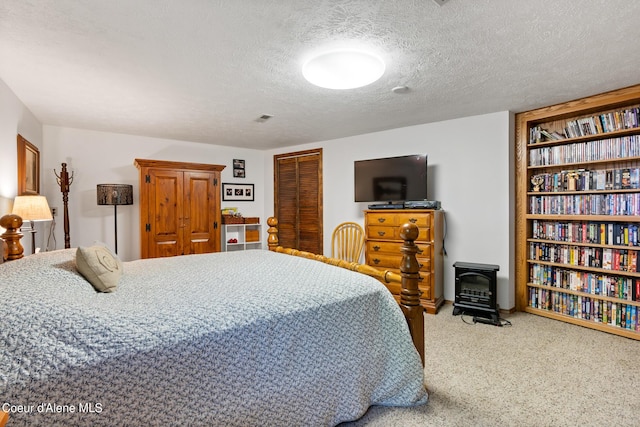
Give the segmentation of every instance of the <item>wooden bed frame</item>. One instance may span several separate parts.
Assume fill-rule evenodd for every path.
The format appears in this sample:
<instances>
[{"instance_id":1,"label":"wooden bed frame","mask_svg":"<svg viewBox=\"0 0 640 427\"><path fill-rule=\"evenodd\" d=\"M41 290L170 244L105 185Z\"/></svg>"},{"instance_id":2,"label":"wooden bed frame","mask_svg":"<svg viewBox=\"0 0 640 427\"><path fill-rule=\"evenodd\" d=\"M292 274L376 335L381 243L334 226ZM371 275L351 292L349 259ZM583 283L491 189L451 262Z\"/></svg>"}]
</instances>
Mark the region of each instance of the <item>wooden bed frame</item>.
<instances>
[{"instance_id":1,"label":"wooden bed frame","mask_svg":"<svg viewBox=\"0 0 640 427\"><path fill-rule=\"evenodd\" d=\"M319 261L351 270L371 276L385 283L401 283L401 289L399 305L407 321L414 344L419 353L424 367L424 308L419 301L421 292L418 287L418 283L422 280L419 273L420 267L416 257L420 250L414 242L420 232L415 224L409 223L400 226L400 235L404 242L401 251L403 255L400 266L400 274L387 270L381 270L370 266L328 257L321 255L289 248L285 248L279 245L278 231L277 227L278 223L277 218L269 217L267 221L268 227L268 244L269 250Z\"/></svg>"}]
</instances>

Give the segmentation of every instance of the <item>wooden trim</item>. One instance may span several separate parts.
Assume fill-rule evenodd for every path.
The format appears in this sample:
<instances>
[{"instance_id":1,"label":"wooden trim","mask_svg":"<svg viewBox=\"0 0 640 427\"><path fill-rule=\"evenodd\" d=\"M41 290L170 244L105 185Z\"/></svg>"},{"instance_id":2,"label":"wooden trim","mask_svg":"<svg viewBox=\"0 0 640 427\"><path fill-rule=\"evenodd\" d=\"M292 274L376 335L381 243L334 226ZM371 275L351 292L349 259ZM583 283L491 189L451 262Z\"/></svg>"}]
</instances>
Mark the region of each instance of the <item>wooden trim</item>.
<instances>
[{"instance_id":1,"label":"wooden trim","mask_svg":"<svg viewBox=\"0 0 640 427\"><path fill-rule=\"evenodd\" d=\"M223 165L207 164L183 162L157 160L139 159L134 159L134 165L139 169L143 167L173 169L178 169L196 171L221 171L227 166Z\"/></svg>"},{"instance_id":2,"label":"wooden trim","mask_svg":"<svg viewBox=\"0 0 640 427\"><path fill-rule=\"evenodd\" d=\"M529 123L538 123L564 119L576 116L589 115L594 112L606 109L614 109L620 106L626 105L631 103L640 102L640 85L635 85L591 96L524 112L516 115L522 121ZM524 136L529 137L528 133Z\"/></svg>"},{"instance_id":3,"label":"wooden trim","mask_svg":"<svg viewBox=\"0 0 640 427\"><path fill-rule=\"evenodd\" d=\"M425 341L424 336L424 308L420 302L420 291L418 285L421 279L419 274L420 268L416 255L420 250L415 243L419 233L418 227L414 224L408 223L400 226L400 235L404 242L401 251L403 255L400 265L400 274L387 270L383 270L354 262L350 262L317 254L279 246L278 231L277 227L278 221L275 217L269 217L267 221L268 227L268 244L269 250L314 260L358 272L375 278L386 283L401 283L401 291L399 304L405 317L415 346L421 358L423 366L425 361L424 348Z\"/></svg>"},{"instance_id":4,"label":"wooden trim","mask_svg":"<svg viewBox=\"0 0 640 427\"><path fill-rule=\"evenodd\" d=\"M38 148L19 134L17 136L17 156L18 188L18 195L35 195L39 194L40 186L40 154ZM31 170L33 182L29 188L27 181L29 167L34 168ZM28 166L28 160L32 157L34 164ZM32 156L27 156L30 152Z\"/></svg>"},{"instance_id":5,"label":"wooden trim","mask_svg":"<svg viewBox=\"0 0 640 427\"><path fill-rule=\"evenodd\" d=\"M0 427L4 427L5 426L9 419L9 413L3 410L0 410Z\"/></svg>"}]
</instances>

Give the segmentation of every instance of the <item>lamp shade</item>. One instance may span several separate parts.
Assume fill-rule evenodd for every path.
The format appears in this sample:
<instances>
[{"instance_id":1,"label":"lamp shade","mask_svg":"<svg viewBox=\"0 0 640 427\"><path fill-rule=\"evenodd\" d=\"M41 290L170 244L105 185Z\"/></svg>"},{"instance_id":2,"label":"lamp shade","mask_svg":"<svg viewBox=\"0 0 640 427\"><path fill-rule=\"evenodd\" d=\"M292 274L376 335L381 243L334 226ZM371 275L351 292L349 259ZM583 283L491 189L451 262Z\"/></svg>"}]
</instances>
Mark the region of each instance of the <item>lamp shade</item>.
<instances>
[{"instance_id":1,"label":"lamp shade","mask_svg":"<svg viewBox=\"0 0 640 427\"><path fill-rule=\"evenodd\" d=\"M124 184L97 184L97 205L133 205L133 189L132 185Z\"/></svg>"},{"instance_id":2,"label":"lamp shade","mask_svg":"<svg viewBox=\"0 0 640 427\"><path fill-rule=\"evenodd\" d=\"M27 196L17 196L14 201L12 213L21 217L25 221L48 221L53 219L46 197L38 195L31 195Z\"/></svg>"}]
</instances>

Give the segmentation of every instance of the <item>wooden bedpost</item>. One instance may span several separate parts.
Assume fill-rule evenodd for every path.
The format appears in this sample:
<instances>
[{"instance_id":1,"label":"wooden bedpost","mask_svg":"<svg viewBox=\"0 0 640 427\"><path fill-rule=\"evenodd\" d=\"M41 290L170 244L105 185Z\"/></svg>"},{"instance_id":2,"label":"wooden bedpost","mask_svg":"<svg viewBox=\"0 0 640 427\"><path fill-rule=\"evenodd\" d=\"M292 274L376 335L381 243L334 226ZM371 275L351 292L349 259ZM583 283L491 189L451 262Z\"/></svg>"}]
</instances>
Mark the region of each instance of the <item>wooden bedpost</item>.
<instances>
[{"instance_id":1,"label":"wooden bedpost","mask_svg":"<svg viewBox=\"0 0 640 427\"><path fill-rule=\"evenodd\" d=\"M277 218L273 217L270 217L266 220L269 227L267 231L268 233L268 246L269 250L274 251L277 246L279 245L278 230L277 228L278 222Z\"/></svg>"},{"instance_id":2,"label":"wooden bedpost","mask_svg":"<svg viewBox=\"0 0 640 427\"><path fill-rule=\"evenodd\" d=\"M418 287L419 283L422 279L419 273L420 266L416 256L421 251L415 243L419 233L418 227L414 224L408 223L402 226L400 232L400 236L404 241L401 251L403 256L400 266L402 281L402 287L400 297L400 306L404 314L408 324L414 344L420 355L423 366L425 361L424 350L424 308L420 302L420 298L421 292Z\"/></svg>"},{"instance_id":3,"label":"wooden bedpost","mask_svg":"<svg viewBox=\"0 0 640 427\"><path fill-rule=\"evenodd\" d=\"M24 250L20 240L23 236L23 234L19 232L24 220L19 216L14 214L8 214L0 217L0 226L7 230L0 236L4 239L8 246L8 255L7 260L14 260L22 258ZM4 256L1 253L0 256Z\"/></svg>"}]
</instances>

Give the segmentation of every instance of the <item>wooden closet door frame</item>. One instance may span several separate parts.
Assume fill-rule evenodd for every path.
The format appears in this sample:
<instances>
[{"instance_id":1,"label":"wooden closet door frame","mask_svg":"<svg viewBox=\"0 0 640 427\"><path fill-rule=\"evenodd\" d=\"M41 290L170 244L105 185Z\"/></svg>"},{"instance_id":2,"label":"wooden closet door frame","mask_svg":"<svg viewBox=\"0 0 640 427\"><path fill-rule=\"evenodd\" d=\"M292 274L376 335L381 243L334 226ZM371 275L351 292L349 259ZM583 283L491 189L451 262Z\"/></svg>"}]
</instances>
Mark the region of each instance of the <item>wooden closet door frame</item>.
<instances>
[{"instance_id":1,"label":"wooden closet door frame","mask_svg":"<svg viewBox=\"0 0 640 427\"><path fill-rule=\"evenodd\" d=\"M279 219L279 207L278 202L279 184L278 180L279 160L291 158L296 158L310 156L319 156L318 177L318 204L317 208L319 224L318 222L320 253L322 254L324 249L323 218L323 173L322 148L316 148L318 149L313 149L274 155L274 216ZM299 224L298 221L295 225L296 229L299 230ZM299 221L299 215L296 215L296 220Z\"/></svg>"}]
</instances>

